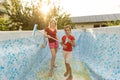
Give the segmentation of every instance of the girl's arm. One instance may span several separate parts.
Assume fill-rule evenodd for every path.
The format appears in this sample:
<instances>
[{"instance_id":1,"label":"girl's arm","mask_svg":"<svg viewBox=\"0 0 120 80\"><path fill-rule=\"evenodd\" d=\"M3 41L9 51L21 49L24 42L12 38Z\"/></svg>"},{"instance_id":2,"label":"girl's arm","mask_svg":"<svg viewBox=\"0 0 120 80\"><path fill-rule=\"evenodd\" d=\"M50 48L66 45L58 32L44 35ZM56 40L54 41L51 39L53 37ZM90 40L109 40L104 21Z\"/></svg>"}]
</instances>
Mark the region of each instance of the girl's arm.
<instances>
[{"instance_id":1,"label":"girl's arm","mask_svg":"<svg viewBox=\"0 0 120 80\"><path fill-rule=\"evenodd\" d=\"M48 38L47 32L45 30L44 32L44 37L47 38Z\"/></svg>"},{"instance_id":2,"label":"girl's arm","mask_svg":"<svg viewBox=\"0 0 120 80\"><path fill-rule=\"evenodd\" d=\"M69 42L74 48L75 44L75 40L69 40Z\"/></svg>"},{"instance_id":3,"label":"girl's arm","mask_svg":"<svg viewBox=\"0 0 120 80\"><path fill-rule=\"evenodd\" d=\"M64 42L60 42L61 46L64 48L68 47L62 43Z\"/></svg>"}]
</instances>

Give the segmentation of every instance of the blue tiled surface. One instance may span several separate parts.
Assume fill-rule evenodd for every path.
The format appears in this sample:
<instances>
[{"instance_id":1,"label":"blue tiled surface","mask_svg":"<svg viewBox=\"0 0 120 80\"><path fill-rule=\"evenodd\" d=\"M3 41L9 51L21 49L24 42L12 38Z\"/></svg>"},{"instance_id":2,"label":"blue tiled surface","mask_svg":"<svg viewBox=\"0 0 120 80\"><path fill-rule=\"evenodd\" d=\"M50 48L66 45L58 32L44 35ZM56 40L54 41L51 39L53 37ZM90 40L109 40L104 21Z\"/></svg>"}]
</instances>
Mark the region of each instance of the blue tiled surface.
<instances>
[{"instance_id":1,"label":"blue tiled surface","mask_svg":"<svg viewBox=\"0 0 120 80\"><path fill-rule=\"evenodd\" d=\"M96 80L119 80L120 78L120 34L116 32L115 34L114 28L112 32L109 32L111 31L101 33L101 32L93 32L95 33L91 35L91 33L89 32L85 32L81 33L81 34L79 38L77 43L79 44L79 48L80 52L79 54L80 58L79 59L84 62L85 62L85 66L88 68L91 75L92 78L93 76L93 80L95 79ZM120 28L115 28L119 30L120 30ZM113 28L108 28L111 29ZM102 31L102 29L100 30Z\"/></svg>"},{"instance_id":2,"label":"blue tiled surface","mask_svg":"<svg viewBox=\"0 0 120 80\"><path fill-rule=\"evenodd\" d=\"M39 42L35 42L38 40L41 41L40 37L36 37L38 38L36 39L32 37L28 37L30 38L24 38L11 40L1 41L0 44L0 80L35 80L35 76L34 72L38 71L41 65L40 65L42 61L46 56L48 53L44 51L46 51L49 49L45 48L41 48Z\"/></svg>"},{"instance_id":3,"label":"blue tiled surface","mask_svg":"<svg viewBox=\"0 0 120 80\"><path fill-rule=\"evenodd\" d=\"M73 49L72 60L75 61L82 62L87 69L92 80L119 80L120 78L120 31L120 27L116 27L112 28L107 28L89 29L85 30L87 31L77 30L73 30L72 33L75 37L76 46ZM43 40L43 36L39 35L35 37L31 36L29 36L24 38L20 38L3 40L0 41L0 80L37 80L36 75L38 73L44 68L47 67L42 63L44 62L51 57L50 55L50 51L47 44L46 48L42 48L41 45L44 41ZM64 33L61 29L61 31L58 31L58 32L59 40ZM60 45L59 48L58 53L61 53L61 51L62 49ZM61 58L63 58L59 55L56 57ZM75 66L77 67L75 68L81 68L79 67ZM38 79L41 80L43 79ZM80 79L75 79L78 80Z\"/></svg>"}]
</instances>

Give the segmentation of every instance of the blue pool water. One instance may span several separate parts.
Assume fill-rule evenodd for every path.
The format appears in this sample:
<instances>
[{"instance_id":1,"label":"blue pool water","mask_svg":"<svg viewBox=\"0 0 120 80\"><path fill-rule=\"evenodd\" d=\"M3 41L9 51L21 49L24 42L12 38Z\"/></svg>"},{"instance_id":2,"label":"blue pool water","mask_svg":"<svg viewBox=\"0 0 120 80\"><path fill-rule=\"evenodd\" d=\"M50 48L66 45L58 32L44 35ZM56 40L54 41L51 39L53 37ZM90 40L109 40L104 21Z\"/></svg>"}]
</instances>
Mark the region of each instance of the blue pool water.
<instances>
[{"instance_id":1,"label":"blue pool water","mask_svg":"<svg viewBox=\"0 0 120 80\"><path fill-rule=\"evenodd\" d=\"M54 76L50 79L47 75L49 71L50 57L51 59L50 50L48 46L48 45L44 48L41 46L44 42L42 34L37 34L36 36L32 36L32 31L22 31L18 32L0 32L0 80L66 80L63 76L64 70L65 72L64 62L62 54L62 48L60 45L59 47L56 60L56 64L58 65L58 68L54 70ZM115 27L109 28L111 27L107 28L98 28L94 29L78 30L72 30L72 33L75 37L76 46L73 49L71 63L73 71L73 80L119 80L120 78L120 27ZM60 40L63 34L64 34L64 30L60 30L59 29L58 34Z\"/></svg>"}]
</instances>

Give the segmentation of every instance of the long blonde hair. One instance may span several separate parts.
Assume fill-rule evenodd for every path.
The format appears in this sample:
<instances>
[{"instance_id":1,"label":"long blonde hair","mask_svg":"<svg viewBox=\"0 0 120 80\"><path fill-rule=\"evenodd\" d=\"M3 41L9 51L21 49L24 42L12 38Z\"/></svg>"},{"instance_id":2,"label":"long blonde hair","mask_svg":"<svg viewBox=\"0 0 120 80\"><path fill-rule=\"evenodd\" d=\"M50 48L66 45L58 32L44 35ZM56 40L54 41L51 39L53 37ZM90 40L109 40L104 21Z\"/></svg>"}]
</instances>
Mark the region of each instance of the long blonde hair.
<instances>
[{"instance_id":1,"label":"long blonde hair","mask_svg":"<svg viewBox=\"0 0 120 80\"><path fill-rule=\"evenodd\" d=\"M50 24L53 20L56 24L56 31L57 29L57 21L53 18L52 18L49 23L48 27L50 28Z\"/></svg>"}]
</instances>

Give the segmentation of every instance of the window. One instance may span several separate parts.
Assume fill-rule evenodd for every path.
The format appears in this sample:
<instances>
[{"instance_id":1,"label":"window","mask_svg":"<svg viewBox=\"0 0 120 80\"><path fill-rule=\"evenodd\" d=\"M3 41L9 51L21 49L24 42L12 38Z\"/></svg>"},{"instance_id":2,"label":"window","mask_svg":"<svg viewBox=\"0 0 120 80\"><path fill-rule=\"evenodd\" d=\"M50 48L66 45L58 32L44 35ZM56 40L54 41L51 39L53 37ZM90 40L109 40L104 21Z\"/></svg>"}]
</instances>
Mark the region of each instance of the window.
<instances>
[{"instance_id":1,"label":"window","mask_svg":"<svg viewBox=\"0 0 120 80\"><path fill-rule=\"evenodd\" d=\"M98 24L94 24L94 28L97 28L101 26Z\"/></svg>"},{"instance_id":2,"label":"window","mask_svg":"<svg viewBox=\"0 0 120 80\"><path fill-rule=\"evenodd\" d=\"M102 24L101 27L106 27L107 25L106 24Z\"/></svg>"}]
</instances>

